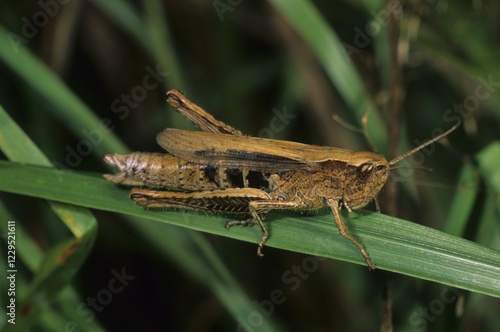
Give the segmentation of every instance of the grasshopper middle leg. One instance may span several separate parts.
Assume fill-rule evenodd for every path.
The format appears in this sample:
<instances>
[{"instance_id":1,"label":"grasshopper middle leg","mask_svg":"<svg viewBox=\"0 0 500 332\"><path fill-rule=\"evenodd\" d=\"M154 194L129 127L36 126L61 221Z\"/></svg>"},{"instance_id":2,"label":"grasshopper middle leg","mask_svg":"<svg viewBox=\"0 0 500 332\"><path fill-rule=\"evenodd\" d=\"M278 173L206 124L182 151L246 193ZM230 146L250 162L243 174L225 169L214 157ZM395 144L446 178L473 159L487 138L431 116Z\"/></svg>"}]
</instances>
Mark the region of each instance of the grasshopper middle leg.
<instances>
[{"instance_id":1,"label":"grasshopper middle leg","mask_svg":"<svg viewBox=\"0 0 500 332\"><path fill-rule=\"evenodd\" d=\"M271 210L284 210L288 209L293 210L297 210L310 208L313 203L306 200L284 201L279 201L269 200L267 201L253 201L249 202L249 211L252 218L249 223L256 223L262 231L262 237L259 243L257 251L257 255L263 256L262 250L269 236L269 234L262 221L261 215L264 215Z\"/></svg>"}]
</instances>

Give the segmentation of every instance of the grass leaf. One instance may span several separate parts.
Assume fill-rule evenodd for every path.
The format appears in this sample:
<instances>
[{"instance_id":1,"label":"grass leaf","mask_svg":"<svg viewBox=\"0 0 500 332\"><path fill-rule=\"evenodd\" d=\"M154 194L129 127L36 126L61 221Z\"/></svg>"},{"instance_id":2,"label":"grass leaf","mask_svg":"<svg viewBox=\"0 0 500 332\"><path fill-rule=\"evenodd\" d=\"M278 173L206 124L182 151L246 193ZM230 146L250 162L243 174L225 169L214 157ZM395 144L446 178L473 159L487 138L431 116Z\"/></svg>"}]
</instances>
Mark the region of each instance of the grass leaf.
<instances>
[{"instance_id":1,"label":"grass leaf","mask_svg":"<svg viewBox=\"0 0 500 332\"><path fill-rule=\"evenodd\" d=\"M344 219L351 233L364 244L377 268L396 272L490 295L500 297L500 252L454 236L410 222L380 214L366 211L356 211L349 216L344 213ZM122 213L255 243L261 238L259 228L238 228L224 229L223 224L226 219L220 216L170 211L145 210L135 205L128 198L128 191L113 185L94 174L60 171L57 176L53 169L6 162L0 162L0 177L6 179L0 185L0 190L24 195L28 195L93 208ZM272 221L267 224L272 235L267 246L353 262L365 265L361 255L352 244L340 236L330 214L296 217L284 217L272 212L267 219Z\"/></svg>"},{"instance_id":2,"label":"grass leaf","mask_svg":"<svg viewBox=\"0 0 500 332\"><path fill-rule=\"evenodd\" d=\"M72 280L92 249L97 235L97 223L93 215L86 208L53 202L49 202L51 207L61 220L74 234L76 238L69 238L50 248L43 259L40 267L36 270L34 280L31 285L27 296L22 299L20 311L24 312L23 319L15 328L27 329L36 324L46 305L53 302L59 294ZM49 166L50 162L30 139L9 116L1 106L0 109L0 148L9 159L26 163ZM25 251L19 255L22 257L31 254L38 258L38 253L33 251L35 246L30 242L23 239L19 242L23 245L19 249ZM28 266L34 267L37 262L29 260ZM13 329L14 324L7 327ZM24 234L21 229L19 234Z\"/></svg>"},{"instance_id":3,"label":"grass leaf","mask_svg":"<svg viewBox=\"0 0 500 332\"><path fill-rule=\"evenodd\" d=\"M374 140L375 145L382 151L386 151L382 148L387 146L387 132L375 105L366 90L362 80L350 59L346 51L344 46L336 34L327 23L311 2L306 0L295 0L292 6L287 0L271 0L270 2L283 14L302 37L308 45L345 101L355 113L357 119L361 119L366 111L371 110L369 125L378 134L369 136Z\"/></svg>"}]
</instances>

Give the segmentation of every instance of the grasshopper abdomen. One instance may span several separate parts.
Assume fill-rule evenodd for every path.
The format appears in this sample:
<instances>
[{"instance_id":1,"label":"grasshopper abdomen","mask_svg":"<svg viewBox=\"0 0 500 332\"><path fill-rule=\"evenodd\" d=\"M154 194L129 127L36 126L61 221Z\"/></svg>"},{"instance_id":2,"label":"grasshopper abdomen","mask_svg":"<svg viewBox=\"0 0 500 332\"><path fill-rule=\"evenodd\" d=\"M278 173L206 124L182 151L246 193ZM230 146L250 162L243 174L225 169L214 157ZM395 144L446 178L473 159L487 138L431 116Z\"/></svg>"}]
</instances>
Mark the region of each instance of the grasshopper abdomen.
<instances>
[{"instance_id":1,"label":"grasshopper abdomen","mask_svg":"<svg viewBox=\"0 0 500 332\"><path fill-rule=\"evenodd\" d=\"M269 184L267 180L267 175L261 172L247 171L238 168L218 167L188 162L177 157L167 154L135 152L128 154L105 154L104 161L109 165L118 168L120 172L112 175L108 173L104 176L107 180L116 184L153 188L167 188L171 190L186 191L200 191L233 188L254 188L268 191Z\"/></svg>"}]
</instances>

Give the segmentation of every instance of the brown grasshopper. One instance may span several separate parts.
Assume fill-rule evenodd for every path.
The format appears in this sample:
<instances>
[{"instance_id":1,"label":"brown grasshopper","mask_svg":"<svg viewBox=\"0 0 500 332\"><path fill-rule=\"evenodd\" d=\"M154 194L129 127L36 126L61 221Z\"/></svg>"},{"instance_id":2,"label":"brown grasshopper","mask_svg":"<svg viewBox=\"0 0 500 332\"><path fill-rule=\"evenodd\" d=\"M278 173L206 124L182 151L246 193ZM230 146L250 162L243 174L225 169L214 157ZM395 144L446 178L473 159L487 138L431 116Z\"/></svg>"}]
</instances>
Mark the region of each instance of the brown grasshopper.
<instances>
[{"instance_id":1,"label":"brown grasshopper","mask_svg":"<svg viewBox=\"0 0 500 332\"><path fill-rule=\"evenodd\" d=\"M263 233L256 253L262 257L262 249L269 235L262 221L265 215L272 210L316 210L326 206L332 210L336 224L341 235L351 241L360 251L370 269L375 269L364 246L349 233L339 213L339 208L344 207L349 211L363 207L373 200L387 181L391 167L401 160L446 136L458 127L459 122L449 130L389 162L382 155L371 152L355 152L339 148L310 145L294 142L245 136L239 131L218 120L190 101L176 89L167 91L167 102L180 113L199 127L202 131L191 131L168 128L157 135L157 143L169 153L164 154L137 152L126 154L108 154L103 157L106 163L119 169L120 173L114 175L106 174L105 179L116 184L141 187L131 189L130 197L138 205L155 208L175 208L250 216L248 220L227 222L225 226L257 224Z\"/></svg>"}]
</instances>

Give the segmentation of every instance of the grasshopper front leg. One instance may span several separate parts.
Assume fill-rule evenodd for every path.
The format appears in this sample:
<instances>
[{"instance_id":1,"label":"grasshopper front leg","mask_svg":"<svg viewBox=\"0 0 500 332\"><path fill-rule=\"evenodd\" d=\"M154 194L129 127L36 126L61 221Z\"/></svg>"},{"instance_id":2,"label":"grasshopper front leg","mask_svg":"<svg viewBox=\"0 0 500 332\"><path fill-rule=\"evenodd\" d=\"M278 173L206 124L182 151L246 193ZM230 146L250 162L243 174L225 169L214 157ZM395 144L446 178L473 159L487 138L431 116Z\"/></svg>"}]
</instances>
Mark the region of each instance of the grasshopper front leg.
<instances>
[{"instance_id":1,"label":"grasshopper front leg","mask_svg":"<svg viewBox=\"0 0 500 332\"><path fill-rule=\"evenodd\" d=\"M317 208L318 203L307 199L302 196L298 196L295 200L289 201L253 201L249 203L249 208L252 219L249 223L254 223L258 224L263 234L256 253L260 256L263 256L262 251L263 247L269 236L267 231L263 224L260 216L271 210L279 209L280 210L305 210ZM333 212L336 223L337 226L341 235L349 240L358 248L366 262L370 270L374 270L375 266L371 261L369 255L364 247L356 238L349 234L347 229L339 213L339 201L334 199L328 199L327 201ZM245 225L245 222L239 224Z\"/></svg>"},{"instance_id":2,"label":"grasshopper front leg","mask_svg":"<svg viewBox=\"0 0 500 332\"><path fill-rule=\"evenodd\" d=\"M352 242L358 249L361 253L367 264L370 270L375 270L375 265L371 261L369 256L366 250L362 244L354 237L348 233L347 228L342 219L339 212L340 205L338 200L332 199L327 199L328 204L332 210L336 224L341 235Z\"/></svg>"}]
</instances>

